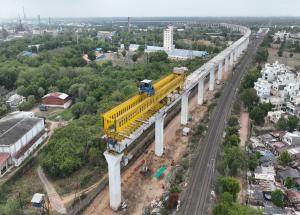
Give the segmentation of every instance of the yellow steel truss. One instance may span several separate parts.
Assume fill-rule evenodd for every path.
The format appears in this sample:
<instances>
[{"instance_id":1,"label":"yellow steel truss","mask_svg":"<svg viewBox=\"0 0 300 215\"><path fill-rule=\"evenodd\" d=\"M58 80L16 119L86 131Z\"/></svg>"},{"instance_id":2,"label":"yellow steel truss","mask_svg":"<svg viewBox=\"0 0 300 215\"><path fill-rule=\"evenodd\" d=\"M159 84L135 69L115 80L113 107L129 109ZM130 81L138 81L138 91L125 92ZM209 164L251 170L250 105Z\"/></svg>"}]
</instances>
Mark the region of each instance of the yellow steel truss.
<instances>
[{"instance_id":1,"label":"yellow steel truss","mask_svg":"<svg viewBox=\"0 0 300 215\"><path fill-rule=\"evenodd\" d=\"M164 106L167 100L167 96L171 93L182 88L185 78L185 74L178 74L172 73L154 84L155 93L153 96L149 96L146 94L142 94L134 96L128 100L115 107L102 115L103 121L103 132L107 137L117 141L120 141L131 134L147 120L152 116L161 108Z\"/></svg>"}]
</instances>

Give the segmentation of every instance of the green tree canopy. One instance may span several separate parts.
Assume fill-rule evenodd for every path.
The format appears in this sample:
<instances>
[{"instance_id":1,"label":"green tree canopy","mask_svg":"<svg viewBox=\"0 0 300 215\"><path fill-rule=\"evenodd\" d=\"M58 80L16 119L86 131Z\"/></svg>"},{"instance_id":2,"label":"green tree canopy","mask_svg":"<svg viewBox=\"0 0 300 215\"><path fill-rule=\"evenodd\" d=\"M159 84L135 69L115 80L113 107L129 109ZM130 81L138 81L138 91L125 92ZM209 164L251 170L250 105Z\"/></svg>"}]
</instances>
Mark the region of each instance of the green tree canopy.
<instances>
[{"instance_id":1,"label":"green tree canopy","mask_svg":"<svg viewBox=\"0 0 300 215\"><path fill-rule=\"evenodd\" d=\"M287 120L286 122L285 118L281 117L277 122L276 124L276 128L281 130L285 130L287 127Z\"/></svg>"},{"instance_id":2,"label":"green tree canopy","mask_svg":"<svg viewBox=\"0 0 300 215\"><path fill-rule=\"evenodd\" d=\"M259 107L255 107L250 113L250 117L253 121L254 119L255 124L259 125L263 125L264 121L264 119L265 115L264 110L263 110Z\"/></svg>"},{"instance_id":3,"label":"green tree canopy","mask_svg":"<svg viewBox=\"0 0 300 215\"><path fill-rule=\"evenodd\" d=\"M259 99L257 95L257 93L255 89L246 89L242 92L241 97L241 99L243 103L246 108L251 109L258 103Z\"/></svg>"},{"instance_id":4,"label":"green tree canopy","mask_svg":"<svg viewBox=\"0 0 300 215\"><path fill-rule=\"evenodd\" d=\"M290 131L291 131L295 130L298 126L299 122L299 120L296 116L292 115L290 116L289 116L287 121L287 125Z\"/></svg>"},{"instance_id":5,"label":"green tree canopy","mask_svg":"<svg viewBox=\"0 0 300 215\"><path fill-rule=\"evenodd\" d=\"M231 194L232 195L234 200L237 198L237 194L239 193L240 189L240 185L238 180L232 177L222 177L219 181L219 185L221 189L222 193L227 192Z\"/></svg>"},{"instance_id":6,"label":"green tree canopy","mask_svg":"<svg viewBox=\"0 0 300 215\"><path fill-rule=\"evenodd\" d=\"M284 196L282 191L278 189L277 189L271 193L271 200L275 205L279 207L283 207L284 205Z\"/></svg>"},{"instance_id":7,"label":"green tree canopy","mask_svg":"<svg viewBox=\"0 0 300 215\"><path fill-rule=\"evenodd\" d=\"M289 151L285 150L282 152L281 153L278 159L280 164L285 166L289 164L292 160L291 155L287 152Z\"/></svg>"}]
</instances>

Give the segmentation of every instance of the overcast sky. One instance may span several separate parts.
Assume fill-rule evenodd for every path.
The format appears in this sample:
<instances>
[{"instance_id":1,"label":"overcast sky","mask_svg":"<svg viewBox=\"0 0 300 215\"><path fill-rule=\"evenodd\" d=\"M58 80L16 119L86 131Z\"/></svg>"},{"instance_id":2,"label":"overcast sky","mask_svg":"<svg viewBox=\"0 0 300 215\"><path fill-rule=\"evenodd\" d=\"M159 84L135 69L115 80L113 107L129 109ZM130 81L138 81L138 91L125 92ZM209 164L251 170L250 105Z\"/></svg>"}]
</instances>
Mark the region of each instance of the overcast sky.
<instances>
[{"instance_id":1,"label":"overcast sky","mask_svg":"<svg viewBox=\"0 0 300 215\"><path fill-rule=\"evenodd\" d=\"M50 16L54 17L123 17L130 16L134 17L149 16L300 16L300 0L0 0L0 18L10 18L17 17L18 13L22 14L22 7L24 6L27 17L35 17L39 14L46 17Z\"/></svg>"}]
</instances>

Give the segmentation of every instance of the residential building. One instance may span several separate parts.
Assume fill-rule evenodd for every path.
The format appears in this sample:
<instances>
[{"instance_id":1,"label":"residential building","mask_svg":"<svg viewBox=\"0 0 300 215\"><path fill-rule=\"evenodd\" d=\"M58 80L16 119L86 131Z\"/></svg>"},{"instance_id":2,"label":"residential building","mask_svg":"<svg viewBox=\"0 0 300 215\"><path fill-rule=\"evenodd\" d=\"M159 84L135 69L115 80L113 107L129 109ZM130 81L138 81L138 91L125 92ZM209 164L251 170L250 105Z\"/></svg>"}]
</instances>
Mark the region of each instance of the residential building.
<instances>
[{"instance_id":1,"label":"residential building","mask_svg":"<svg viewBox=\"0 0 300 215\"><path fill-rule=\"evenodd\" d=\"M278 120L284 116L285 112L281 110L277 110L279 111L269 111L267 116L270 122L274 123L275 125L278 121Z\"/></svg>"},{"instance_id":2,"label":"residential building","mask_svg":"<svg viewBox=\"0 0 300 215\"><path fill-rule=\"evenodd\" d=\"M286 132L286 133L283 137L283 141L287 143L289 145L300 145L300 132L296 131L292 133L290 132Z\"/></svg>"},{"instance_id":3,"label":"residential building","mask_svg":"<svg viewBox=\"0 0 300 215\"><path fill-rule=\"evenodd\" d=\"M165 50L171 50L175 48L175 46L173 44L173 26L169 26L165 29L164 30L164 42L163 46Z\"/></svg>"},{"instance_id":4,"label":"residential building","mask_svg":"<svg viewBox=\"0 0 300 215\"><path fill-rule=\"evenodd\" d=\"M270 102L273 106L272 110L275 113L270 113L269 116L270 121L276 123L279 116L284 114L276 111L283 111L290 115L294 115L300 118L300 78L290 71L284 64L279 64L277 61L273 64L266 64L262 71L261 70L262 77L257 80L254 84L254 88L257 92L258 97L260 98L260 102L263 103Z\"/></svg>"},{"instance_id":5,"label":"residential building","mask_svg":"<svg viewBox=\"0 0 300 215\"><path fill-rule=\"evenodd\" d=\"M299 171L290 167L287 167L287 168L283 170L279 170L277 173L277 175L278 179L280 179L283 183L287 177L291 177L291 178L295 179L295 180L300 178L300 174Z\"/></svg>"},{"instance_id":6,"label":"residential building","mask_svg":"<svg viewBox=\"0 0 300 215\"><path fill-rule=\"evenodd\" d=\"M271 94L270 95L271 90L271 86L272 86L269 82L261 78L259 78L254 84L254 89L256 90L258 97L263 98L268 98Z\"/></svg>"}]
</instances>

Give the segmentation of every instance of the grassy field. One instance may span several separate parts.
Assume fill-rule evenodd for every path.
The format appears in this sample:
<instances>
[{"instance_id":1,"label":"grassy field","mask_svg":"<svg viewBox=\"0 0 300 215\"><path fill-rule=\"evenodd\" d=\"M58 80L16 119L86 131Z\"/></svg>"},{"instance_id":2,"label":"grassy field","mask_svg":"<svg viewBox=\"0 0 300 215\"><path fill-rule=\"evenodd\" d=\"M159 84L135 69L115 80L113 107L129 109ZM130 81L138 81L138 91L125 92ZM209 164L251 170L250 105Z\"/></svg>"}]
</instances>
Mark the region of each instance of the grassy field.
<instances>
[{"instance_id":1,"label":"grassy field","mask_svg":"<svg viewBox=\"0 0 300 215\"><path fill-rule=\"evenodd\" d=\"M278 51L278 49L270 48L268 48L269 55L268 62L271 63L275 63L273 62L278 61L280 63L286 64L290 67L295 68L300 68L300 53L293 53L293 57L290 57L289 54L291 53L287 52L284 52L282 57L279 57L277 53Z\"/></svg>"},{"instance_id":2,"label":"grassy field","mask_svg":"<svg viewBox=\"0 0 300 215\"><path fill-rule=\"evenodd\" d=\"M71 109L69 108L70 109L66 109L58 112L54 114L50 115L48 119L54 121L58 121L62 119L62 120L67 121L71 120L73 116L72 115Z\"/></svg>"}]
</instances>

